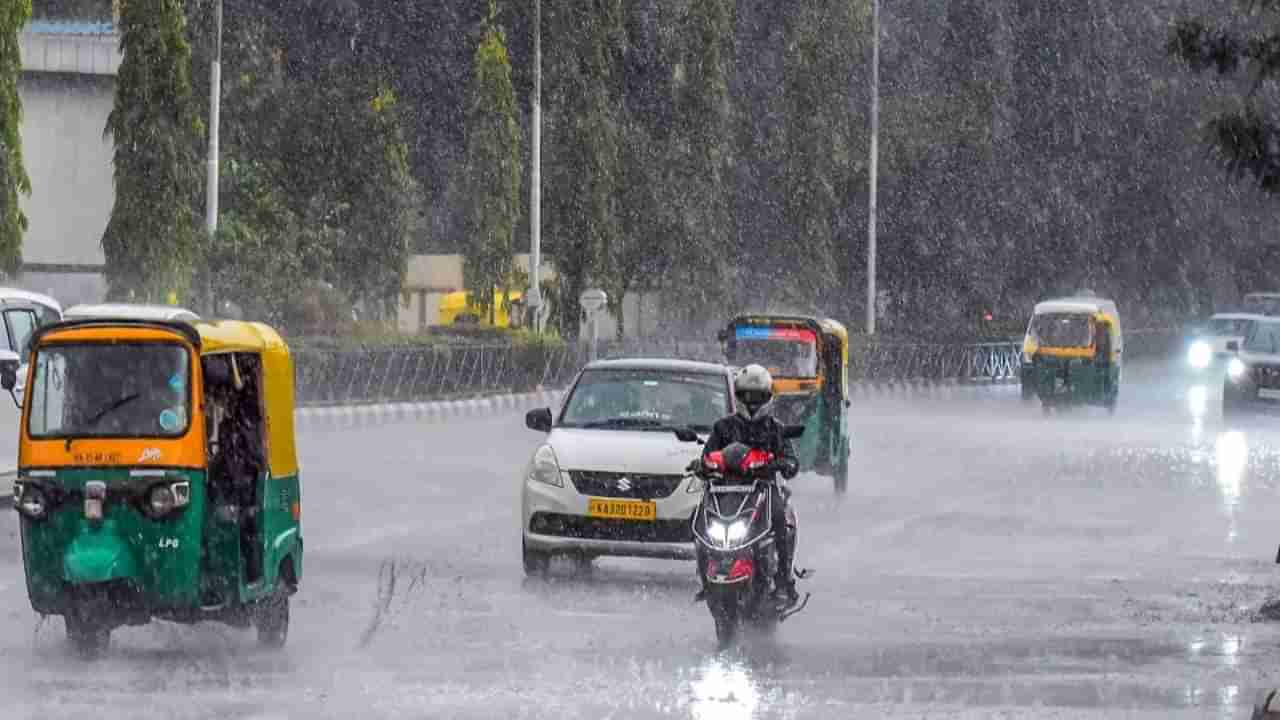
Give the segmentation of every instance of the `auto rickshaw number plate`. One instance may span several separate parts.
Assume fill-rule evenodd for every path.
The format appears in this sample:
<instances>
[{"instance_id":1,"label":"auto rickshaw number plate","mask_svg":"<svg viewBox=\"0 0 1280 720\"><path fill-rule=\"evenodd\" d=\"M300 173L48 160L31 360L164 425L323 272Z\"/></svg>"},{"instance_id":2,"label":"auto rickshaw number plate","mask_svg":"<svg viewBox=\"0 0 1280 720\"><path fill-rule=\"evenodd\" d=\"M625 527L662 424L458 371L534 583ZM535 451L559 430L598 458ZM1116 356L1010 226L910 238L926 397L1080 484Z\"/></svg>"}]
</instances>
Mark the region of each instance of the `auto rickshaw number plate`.
<instances>
[{"instance_id":1,"label":"auto rickshaw number plate","mask_svg":"<svg viewBox=\"0 0 1280 720\"><path fill-rule=\"evenodd\" d=\"M656 503L649 501L590 497L588 503L588 516L592 517L651 522L656 520Z\"/></svg>"}]
</instances>

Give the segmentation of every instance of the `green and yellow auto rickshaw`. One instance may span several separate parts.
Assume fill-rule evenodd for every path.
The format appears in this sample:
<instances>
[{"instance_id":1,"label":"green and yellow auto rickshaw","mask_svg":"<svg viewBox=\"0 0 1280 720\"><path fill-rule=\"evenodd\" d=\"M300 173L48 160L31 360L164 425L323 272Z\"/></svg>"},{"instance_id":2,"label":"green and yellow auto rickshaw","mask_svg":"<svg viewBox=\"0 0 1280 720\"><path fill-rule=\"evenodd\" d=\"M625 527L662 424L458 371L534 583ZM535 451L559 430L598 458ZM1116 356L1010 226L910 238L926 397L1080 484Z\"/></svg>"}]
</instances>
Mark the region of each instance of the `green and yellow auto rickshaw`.
<instances>
[{"instance_id":1,"label":"green and yellow auto rickshaw","mask_svg":"<svg viewBox=\"0 0 1280 720\"><path fill-rule=\"evenodd\" d=\"M745 315L733 319L719 335L728 363L739 366L755 363L766 367L775 378L775 414L784 424L805 426L805 431L796 449L803 469L833 478L837 493L847 490L850 457L848 362L849 343L847 329L840 323L830 319L780 315Z\"/></svg>"},{"instance_id":2,"label":"green and yellow auto rickshaw","mask_svg":"<svg viewBox=\"0 0 1280 720\"><path fill-rule=\"evenodd\" d=\"M21 548L30 603L38 614L63 616L69 641L85 656L105 651L113 628L163 619L185 623L214 620L240 627L256 626L260 645L279 648L287 639L290 599L303 575L299 474L294 441L294 374L288 348L277 333L263 324L240 322L191 322L101 318L67 321L37 330L31 343L30 370L23 401L14 505L20 516ZM0 385L12 389L16 379L12 370L0 372Z\"/></svg>"},{"instance_id":3,"label":"green and yellow auto rickshaw","mask_svg":"<svg viewBox=\"0 0 1280 720\"><path fill-rule=\"evenodd\" d=\"M1023 343L1021 370L1021 388L1023 400L1029 401L1038 398L1046 414L1056 408L1077 405L1098 405L1114 413L1117 404L1122 377L1123 337L1118 310L1114 302L1093 295L1044 301L1036 306Z\"/></svg>"}]
</instances>

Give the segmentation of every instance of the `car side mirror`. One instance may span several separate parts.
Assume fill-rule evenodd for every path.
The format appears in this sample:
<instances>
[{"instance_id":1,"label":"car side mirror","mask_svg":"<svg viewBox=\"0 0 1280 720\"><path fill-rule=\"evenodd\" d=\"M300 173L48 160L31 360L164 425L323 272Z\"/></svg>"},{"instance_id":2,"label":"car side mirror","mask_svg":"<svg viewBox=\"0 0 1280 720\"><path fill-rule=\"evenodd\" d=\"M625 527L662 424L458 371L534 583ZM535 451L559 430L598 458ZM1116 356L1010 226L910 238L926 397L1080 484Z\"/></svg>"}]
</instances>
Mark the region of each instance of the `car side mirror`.
<instances>
[{"instance_id":1,"label":"car side mirror","mask_svg":"<svg viewBox=\"0 0 1280 720\"><path fill-rule=\"evenodd\" d=\"M786 425L783 430L783 438L788 440L797 439L803 436L805 429L803 425Z\"/></svg>"},{"instance_id":2,"label":"car side mirror","mask_svg":"<svg viewBox=\"0 0 1280 720\"><path fill-rule=\"evenodd\" d=\"M550 432L553 425L553 417L550 408L540 408L528 411L525 418L526 426L530 429L541 432Z\"/></svg>"},{"instance_id":3,"label":"car side mirror","mask_svg":"<svg viewBox=\"0 0 1280 720\"><path fill-rule=\"evenodd\" d=\"M1238 341L1233 340L1227 342L1226 347L1227 351L1235 353L1238 353L1240 348Z\"/></svg>"},{"instance_id":4,"label":"car side mirror","mask_svg":"<svg viewBox=\"0 0 1280 720\"><path fill-rule=\"evenodd\" d=\"M674 432L677 438L682 442L692 443L695 442L702 444L702 442L695 431L690 428L674 428Z\"/></svg>"}]
</instances>

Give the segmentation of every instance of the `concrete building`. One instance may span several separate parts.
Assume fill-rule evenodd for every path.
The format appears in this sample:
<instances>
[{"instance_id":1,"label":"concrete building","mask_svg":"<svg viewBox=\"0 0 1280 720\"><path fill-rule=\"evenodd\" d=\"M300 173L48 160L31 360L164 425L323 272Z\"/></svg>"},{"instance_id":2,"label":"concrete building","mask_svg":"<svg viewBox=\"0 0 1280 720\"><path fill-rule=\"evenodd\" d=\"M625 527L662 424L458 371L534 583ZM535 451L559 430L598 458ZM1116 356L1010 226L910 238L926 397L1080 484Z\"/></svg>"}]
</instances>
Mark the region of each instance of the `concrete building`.
<instances>
[{"instance_id":1,"label":"concrete building","mask_svg":"<svg viewBox=\"0 0 1280 720\"><path fill-rule=\"evenodd\" d=\"M21 206L30 224L24 242L24 275L11 284L56 296L64 305L101 301L105 294L101 240L113 204L112 143L103 133L113 104L115 75L120 64L119 37L110 23L32 21L19 37L23 71L18 87L24 111L21 129L25 164L33 187L30 196L21 197Z\"/></svg>"}]
</instances>

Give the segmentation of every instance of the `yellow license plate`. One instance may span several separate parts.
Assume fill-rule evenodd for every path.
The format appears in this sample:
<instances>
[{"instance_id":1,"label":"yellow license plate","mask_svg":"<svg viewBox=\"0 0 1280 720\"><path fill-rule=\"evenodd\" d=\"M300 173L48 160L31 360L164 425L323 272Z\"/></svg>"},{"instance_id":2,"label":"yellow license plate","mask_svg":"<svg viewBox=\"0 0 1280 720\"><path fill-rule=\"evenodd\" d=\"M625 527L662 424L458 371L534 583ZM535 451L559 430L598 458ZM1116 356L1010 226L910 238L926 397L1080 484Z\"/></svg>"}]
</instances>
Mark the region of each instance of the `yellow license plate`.
<instances>
[{"instance_id":1,"label":"yellow license plate","mask_svg":"<svg viewBox=\"0 0 1280 720\"><path fill-rule=\"evenodd\" d=\"M649 501L603 498L591 497L588 503L588 516L593 517L631 520L638 521L656 521L656 503Z\"/></svg>"}]
</instances>

